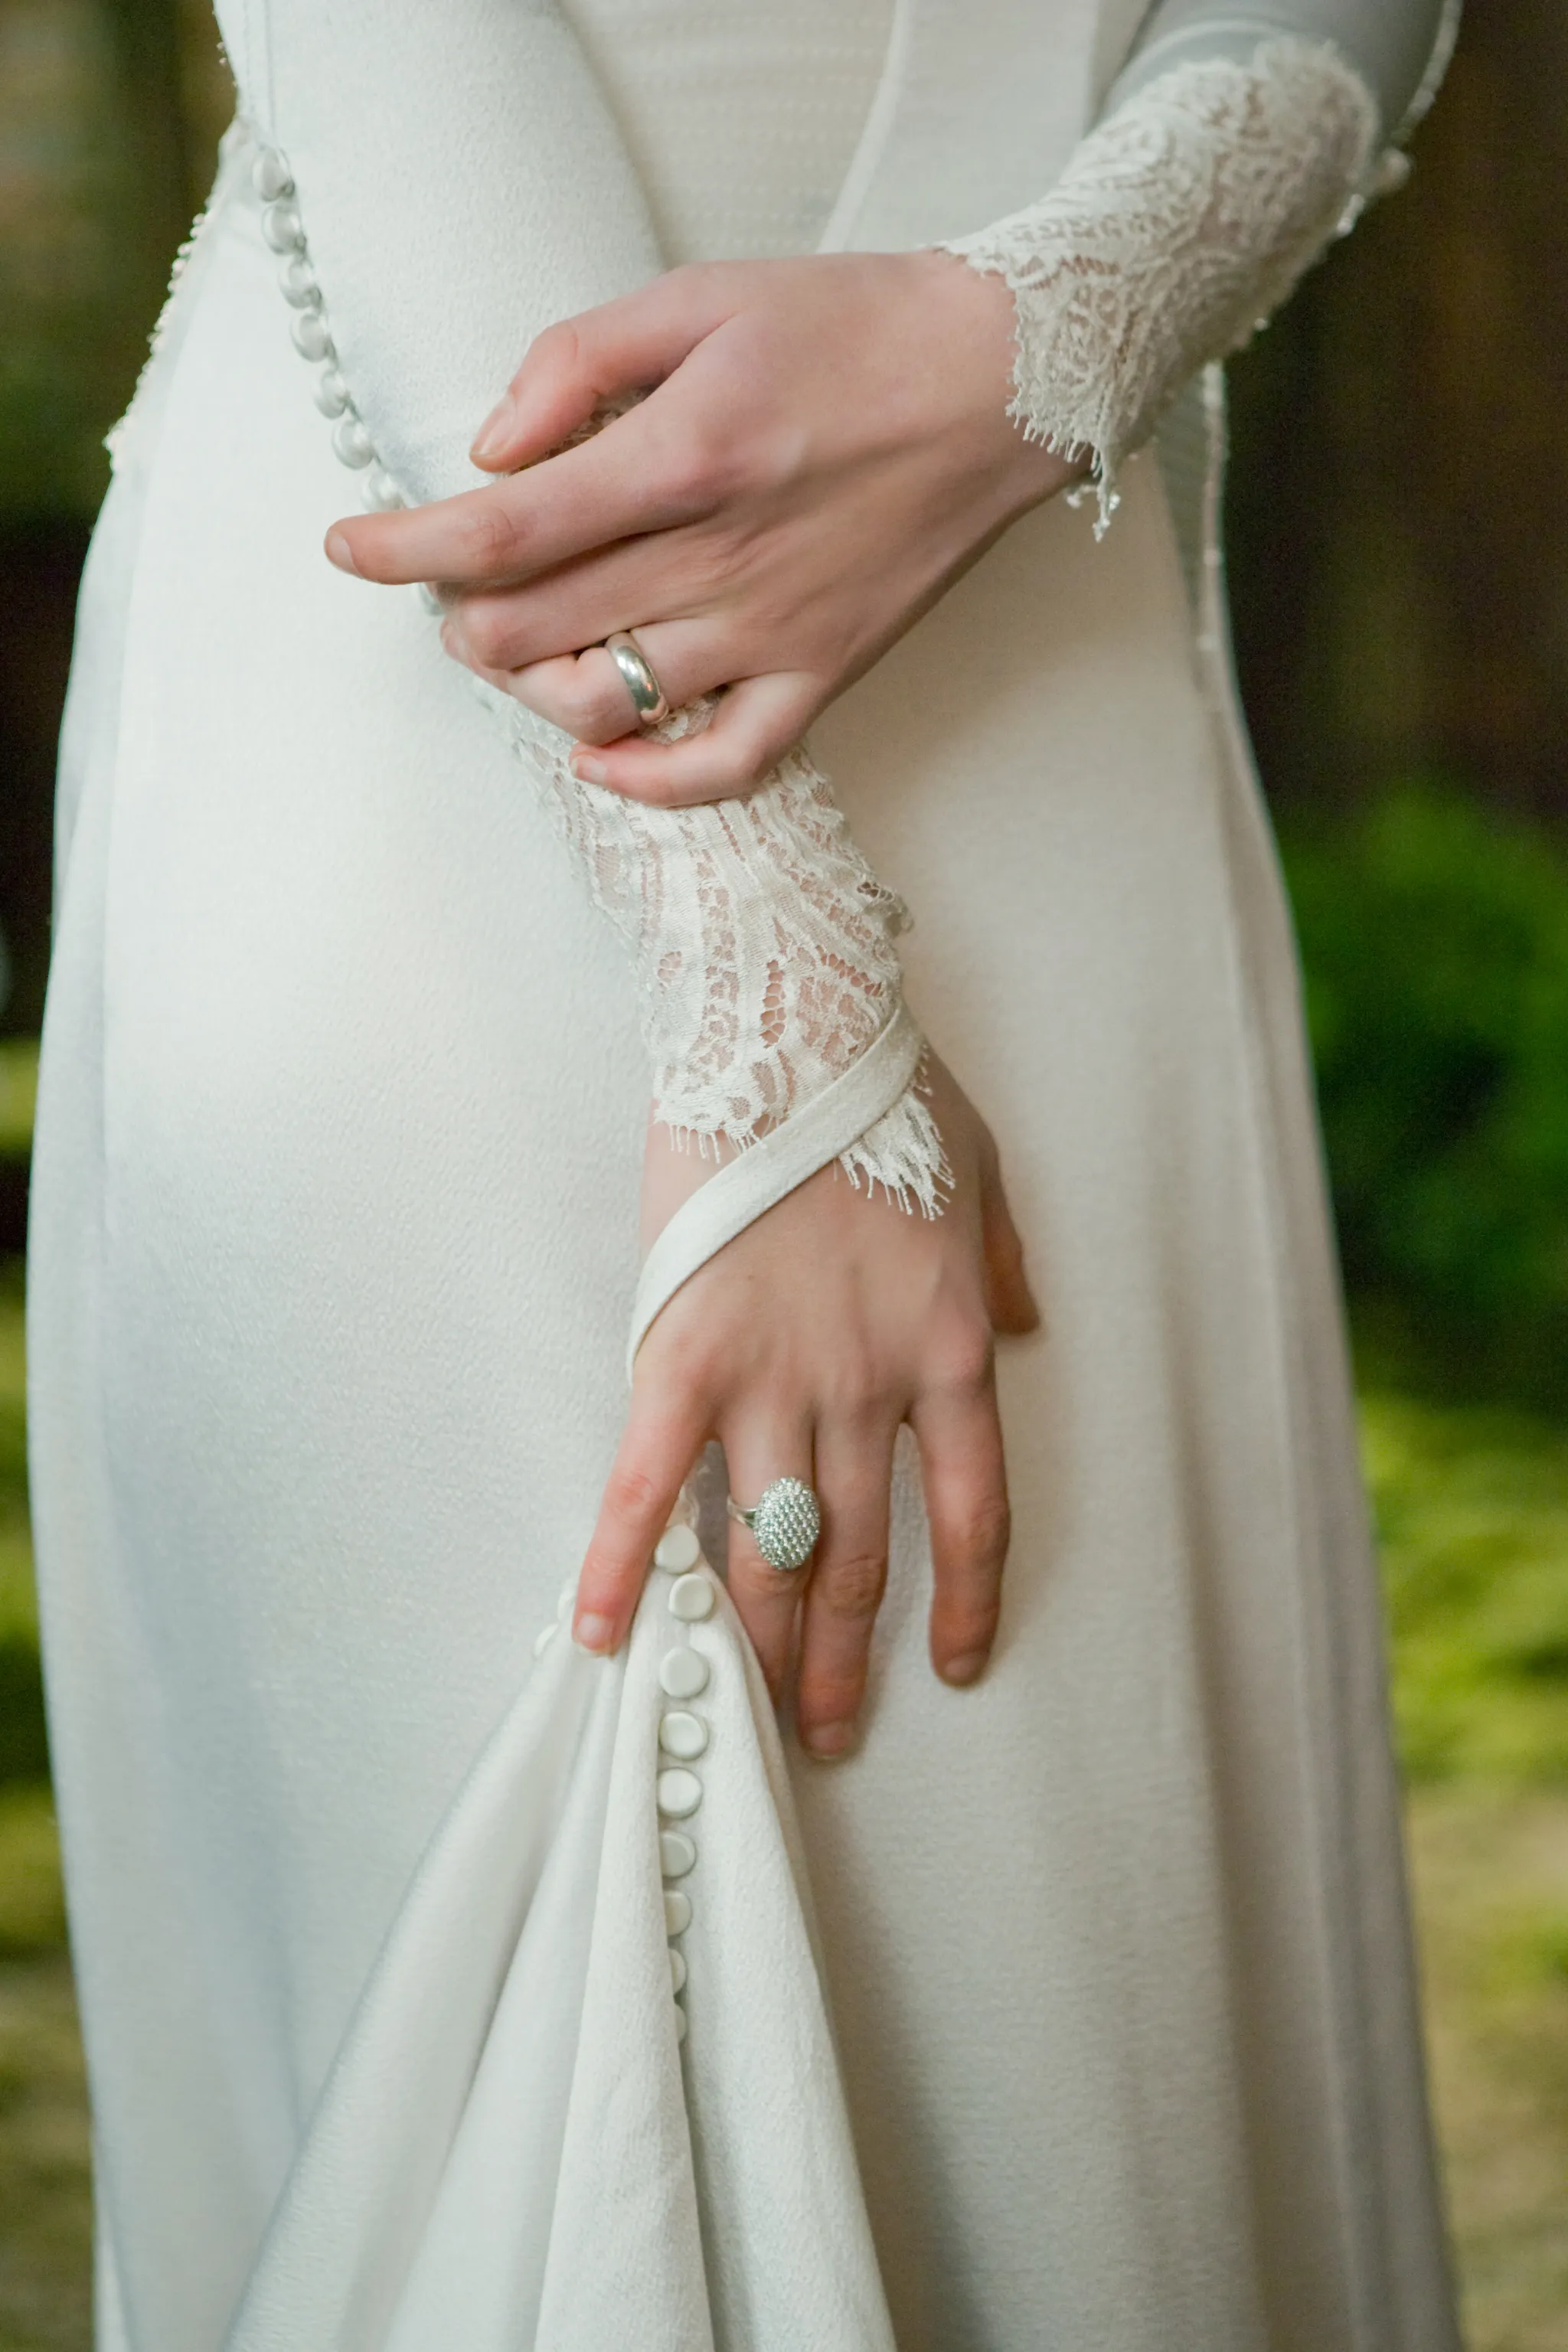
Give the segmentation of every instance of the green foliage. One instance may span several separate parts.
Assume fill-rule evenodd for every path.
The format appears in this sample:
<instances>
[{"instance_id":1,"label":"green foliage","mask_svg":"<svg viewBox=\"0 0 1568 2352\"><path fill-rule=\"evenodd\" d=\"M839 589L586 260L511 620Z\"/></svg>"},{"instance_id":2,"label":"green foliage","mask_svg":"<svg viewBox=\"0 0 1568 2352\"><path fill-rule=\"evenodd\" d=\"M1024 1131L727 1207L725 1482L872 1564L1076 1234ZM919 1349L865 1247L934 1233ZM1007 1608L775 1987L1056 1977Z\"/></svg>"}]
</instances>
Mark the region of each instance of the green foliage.
<instances>
[{"instance_id":1,"label":"green foliage","mask_svg":"<svg viewBox=\"0 0 1568 2352\"><path fill-rule=\"evenodd\" d=\"M26 1159L30 1154L37 1081L38 1041L29 1038L0 1038L0 1160ZM0 1393L6 1391L0 1381Z\"/></svg>"},{"instance_id":2,"label":"green foliage","mask_svg":"<svg viewBox=\"0 0 1568 2352\"><path fill-rule=\"evenodd\" d=\"M109 479L109 460L101 444L109 419L89 397L101 377L116 380L113 360L86 363L65 331L61 331L62 351L41 351L35 345L14 348L0 358L0 520L57 514L89 519L97 511Z\"/></svg>"},{"instance_id":3,"label":"green foliage","mask_svg":"<svg viewBox=\"0 0 1568 2352\"><path fill-rule=\"evenodd\" d=\"M1545 827L1493 812L1455 791L1409 782L1348 817L1288 829L1283 850L1302 945L1308 1006L1342 1246L1351 1290L1389 1308L1433 1361L1444 1357L1458 1382L1551 1404L1568 1396L1568 862Z\"/></svg>"},{"instance_id":4,"label":"green foliage","mask_svg":"<svg viewBox=\"0 0 1568 2352\"><path fill-rule=\"evenodd\" d=\"M38 1661L37 1633L28 1522L25 1423L25 1363L20 1267L14 1264L0 1266L0 1782L41 1779L47 1771L47 1752Z\"/></svg>"},{"instance_id":5,"label":"green foliage","mask_svg":"<svg viewBox=\"0 0 1568 2352\"><path fill-rule=\"evenodd\" d=\"M0 1790L0 1961L59 1945L64 1940L65 1921L56 1825L52 1802L46 1789L36 1787Z\"/></svg>"},{"instance_id":6,"label":"green foliage","mask_svg":"<svg viewBox=\"0 0 1568 2352\"><path fill-rule=\"evenodd\" d=\"M1362 1402L1363 1450L1380 1542L1393 1646L1394 1706L1402 1759L1411 1777L1515 1780L1568 1780L1568 1431L1493 1410L1446 1407L1375 1394Z\"/></svg>"}]
</instances>

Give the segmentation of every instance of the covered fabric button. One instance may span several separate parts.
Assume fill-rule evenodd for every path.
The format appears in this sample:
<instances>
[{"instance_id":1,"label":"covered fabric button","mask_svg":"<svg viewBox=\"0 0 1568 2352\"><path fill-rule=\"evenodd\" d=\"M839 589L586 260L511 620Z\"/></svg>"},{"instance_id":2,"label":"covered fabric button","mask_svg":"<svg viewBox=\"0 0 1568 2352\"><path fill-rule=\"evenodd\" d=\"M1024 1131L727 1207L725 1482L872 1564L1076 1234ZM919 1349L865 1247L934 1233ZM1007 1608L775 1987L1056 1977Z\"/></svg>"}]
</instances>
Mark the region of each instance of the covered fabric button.
<instances>
[{"instance_id":1,"label":"covered fabric button","mask_svg":"<svg viewBox=\"0 0 1568 2352\"><path fill-rule=\"evenodd\" d=\"M670 1948L668 1955L670 1968L672 1992L678 1994L684 1989L688 1977L688 1967L683 1954L676 1948Z\"/></svg>"},{"instance_id":2,"label":"covered fabric button","mask_svg":"<svg viewBox=\"0 0 1568 2352\"><path fill-rule=\"evenodd\" d=\"M668 1651L659 1664L658 1679L661 1689L671 1697L685 1699L695 1697L706 1687L710 1675L708 1664L699 1652L689 1647L679 1647Z\"/></svg>"},{"instance_id":3,"label":"covered fabric button","mask_svg":"<svg viewBox=\"0 0 1568 2352\"><path fill-rule=\"evenodd\" d=\"M370 435L361 420L351 413L342 416L334 430L332 437L334 450L342 462L351 468L363 467L374 462L375 452Z\"/></svg>"},{"instance_id":4,"label":"covered fabric button","mask_svg":"<svg viewBox=\"0 0 1568 2352\"><path fill-rule=\"evenodd\" d=\"M659 1745L664 1751L682 1761L690 1761L700 1756L707 1748L709 1738L708 1727L700 1717L684 1710L671 1710L662 1716L659 1727Z\"/></svg>"},{"instance_id":5,"label":"covered fabric button","mask_svg":"<svg viewBox=\"0 0 1568 2352\"><path fill-rule=\"evenodd\" d=\"M307 361L317 362L328 360L332 356L333 347L324 315L319 309L302 310L291 324L291 338L297 350Z\"/></svg>"},{"instance_id":6,"label":"covered fabric button","mask_svg":"<svg viewBox=\"0 0 1568 2352\"><path fill-rule=\"evenodd\" d=\"M321 291L309 260L304 255L295 252L286 257L279 270L279 282L286 301L296 309L319 308L321 302Z\"/></svg>"},{"instance_id":7,"label":"covered fabric button","mask_svg":"<svg viewBox=\"0 0 1568 2352\"><path fill-rule=\"evenodd\" d=\"M684 1622L695 1622L706 1619L712 1613L717 1600L712 1579L705 1573L687 1573L678 1578L669 1590L668 1604L672 1614Z\"/></svg>"},{"instance_id":8,"label":"covered fabric button","mask_svg":"<svg viewBox=\"0 0 1568 2352\"><path fill-rule=\"evenodd\" d=\"M263 149L257 157L252 168L252 184L258 195L267 204L293 194L294 183L286 156L277 149Z\"/></svg>"},{"instance_id":9,"label":"covered fabric button","mask_svg":"<svg viewBox=\"0 0 1568 2352\"><path fill-rule=\"evenodd\" d=\"M281 254L302 249L305 242L300 213L292 205L285 201L268 204L261 217L262 231L267 243L276 252Z\"/></svg>"},{"instance_id":10,"label":"covered fabric button","mask_svg":"<svg viewBox=\"0 0 1568 2352\"><path fill-rule=\"evenodd\" d=\"M331 420L344 415L350 404L350 396L346 382L335 367L328 367L313 387L313 398L318 410Z\"/></svg>"},{"instance_id":11,"label":"covered fabric button","mask_svg":"<svg viewBox=\"0 0 1568 2352\"><path fill-rule=\"evenodd\" d=\"M689 1896L679 1888L667 1888L663 1894L664 1918L667 1935L671 1937L682 1934L689 1927L692 1916L692 1907ZM670 1832L672 1836L679 1833Z\"/></svg>"},{"instance_id":12,"label":"covered fabric button","mask_svg":"<svg viewBox=\"0 0 1568 2352\"><path fill-rule=\"evenodd\" d=\"M665 1879L678 1879L689 1874L695 1865L697 1859L697 1849L691 1838L679 1831L662 1830L658 1838L661 1874Z\"/></svg>"},{"instance_id":13,"label":"covered fabric button","mask_svg":"<svg viewBox=\"0 0 1568 2352\"><path fill-rule=\"evenodd\" d=\"M700 1544L695 1529L684 1524L670 1527L659 1539L653 1555L655 1566L666 1571L679 1574L694 1568L701 1558Z\"/></svg>"},{"instance_id":14,"label":"covered fabric button","mask_svg":"<svg viewBox=\"0 0 1568 2352\"><path fill-rule=\"evenodd\" d=\"M678 1820L688 1818L699 1809L702 1796L702 1784L695 1773L680 1768L672 1768L659 1773L656 1782L656 1801L660 1813Z\"/></svg>"},{"instance_id":15,"label":"covered fabric button","mask_svg":"<svg viewBox=\"0 0 1568 2352\"><path fill-rule=\"evenodd\" d=\"M373 467L363 485L363 499L367 509L377 511L391 511L402 509L405 503L401 491L390 475L381 467Z\"/></svg>"}]
</instances>

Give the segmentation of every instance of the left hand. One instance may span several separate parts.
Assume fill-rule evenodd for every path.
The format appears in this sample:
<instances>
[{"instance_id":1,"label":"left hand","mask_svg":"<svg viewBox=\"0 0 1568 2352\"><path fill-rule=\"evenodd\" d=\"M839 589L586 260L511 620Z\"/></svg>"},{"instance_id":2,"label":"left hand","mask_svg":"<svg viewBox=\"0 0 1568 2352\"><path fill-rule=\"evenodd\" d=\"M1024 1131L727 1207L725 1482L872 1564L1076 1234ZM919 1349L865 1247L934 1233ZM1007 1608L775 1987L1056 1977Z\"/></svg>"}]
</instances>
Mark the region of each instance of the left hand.
<instances>
[{"instance_id":1,"label":"left hand","mask_svg":"<svg viewBox=\"0 0 1568 2352\"><path fill-rule=\"evenodd\" d=\"M1014 328L1011 294L951 256L930 252L689 266L538 337L471 453L498 483L419 509L348 519L331 528L326 551L342 567L380 583L442 583L448 651L577 739L576 772L631 796L668 805L719 799L750 789L800 738L817 714L900 635L1017 516L1078 478L1080 468L1026 440L1007 416ZM629 697L602 640L632 628L672 708L725 688L708 729L668 746L633 732ZM579 446L560 446L609 396L653 385L652 394Z\"/></svg>"},{"instance_id":2,"label":"left hand","mask_svg":"<svg viewBox=\"0 0 1568 2352\"><path fill-rule=\"evenodd\" d=\"M727 1586L776 1700L795 1667L795 1714L805 1748L823 1759L845 1756L854 1742L888 1571L893 1451L900 1424L910 1423L918 1447L932 1557L930 1659L948 1685L965 1688L984 1674L997 1631L1009 1520L994 1359L997 1336L1029 1334L1039 1323L991 1133L936 1056L929 1061L930 1097L952 1168L952 1190L942 1215L929 1219L852 1185L837 1161L803 1181L706 1262L665 1304L637 1350L629 1412L579 1580L573 1630L582 1645L606 1654L626 1640L658 1538L691 1466L710 1438L721 1441L735 1491L752 1500L781 1473L801 1477L820 1494L823 1532L809 1569L784 1575L768 1566L748 1530L730 1528ZM650 1122L644 1169L644 1237L649 1240L713 1169Z\"/></svg>"}]
</instances>

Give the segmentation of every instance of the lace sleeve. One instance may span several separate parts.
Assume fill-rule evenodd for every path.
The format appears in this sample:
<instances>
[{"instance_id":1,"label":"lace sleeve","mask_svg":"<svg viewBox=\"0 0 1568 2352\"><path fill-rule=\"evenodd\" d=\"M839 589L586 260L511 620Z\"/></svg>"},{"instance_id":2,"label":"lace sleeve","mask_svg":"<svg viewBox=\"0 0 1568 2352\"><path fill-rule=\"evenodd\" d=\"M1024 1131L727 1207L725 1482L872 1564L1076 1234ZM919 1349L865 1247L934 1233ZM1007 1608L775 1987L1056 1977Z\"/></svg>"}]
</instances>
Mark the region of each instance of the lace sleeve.
<instances>
[{"instance_id":1,"label":"lace sleeve","mask_svg":"<svg viewBox=\"0 0 1568 2352\"><path fill-rule=\"evenodd\" d=\"M902 995L895 939L910 919L902 902L879 881L854 842L828 784L804 748L795 751L746 798L681 809L653 808L580 781L568 765L571 739L510 699L485 688L545 794L595 902L615 924L631 958L658 1118L702 1148L721 1137L742 1148L773 1132L848 1070L894 1019ZM901 1206L938 1214L951 1177L937 1125L916 1078L889 1110L837 1156L853 1182L882 1186ZM661 732L670 739L706 723L711 702L673 714Z\"/></svg>"},{"instance_id":2,"label":"lace sleeve","mask_svg":"<svg viewBox=\"0 0 1568 2352\"><path fill-rule=\"evenodd\" d=\"M1017 337L1011 414L1028 436L1068 456L1092 453L1105 527L1120 463L1149 437L1165 406L1199 366L1240 346L1289 291L1369 184L1377 142L1378 109L1363 79L1337 51L1321 43L1284 37L1261 42L1245 62L1222 57L1181 64L1136 90L1080 143L1058 185L1040 203L944 247L976 269L1003 277L1014 295Z\"/></svg>"}]
</instances>

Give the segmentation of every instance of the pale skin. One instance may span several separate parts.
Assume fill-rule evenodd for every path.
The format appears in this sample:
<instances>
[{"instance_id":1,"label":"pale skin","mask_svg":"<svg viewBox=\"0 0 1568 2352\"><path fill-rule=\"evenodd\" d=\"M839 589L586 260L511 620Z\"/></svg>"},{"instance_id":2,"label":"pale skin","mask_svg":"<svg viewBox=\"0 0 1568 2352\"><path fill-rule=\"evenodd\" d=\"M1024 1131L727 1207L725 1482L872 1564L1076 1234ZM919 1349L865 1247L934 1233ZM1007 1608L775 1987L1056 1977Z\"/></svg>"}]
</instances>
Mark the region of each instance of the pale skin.
<instances>
[{"instance_id":1,"label":"pale skin","mask_svg":"<svg viewBox=\"0 0 1568 2352\"><path fill-rule=\"evenodd\" d=\"M349 518L327 535L331 561L370 581L441 583L448 652L576 738L574 765L585 779L662 805L743 793L1018 516L1077 478L1081 468L1024 439L1005 415L1013 345L1010 296L949 257L927 253L693 266L538 338L472 451L495 484L409 512ZM658 1540L697 1454L714 1436L724 1444L732 1490L749 1502L785 1472L807 1479L822 1499L823 1536L809 1570L781 1579L739 1527L731 1528L730 1590L776 1696L794 1669L796 1724L808 1752L835 1759L853 1748L887 1566L892 1444L907 1423L918 1446L934 1559L930 1655L944 1681L965 1686L984 1672L996 1631L1009 1515L994 1369L995 1338L1029 1332L1038 1321L989 1133L948 1072L932 1063L932 1101L956 1181L944 1214L930 1220L855 1190L836 1164L802 1185L710 1260L666 1306L639 1349L630 1411L579 1580L576 1639L605 1653L625 1639ZM706 731L665 746L633 732L627 691L601 641L632 628L673 706L723 689ZM713 1167L650 1121L642 1188L645 1243ZM551 456L602 402L633 390L649 395L579 447Z\"/></svg>"}]
</instances>

